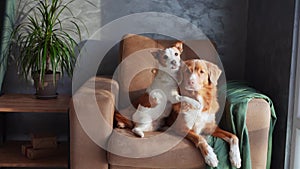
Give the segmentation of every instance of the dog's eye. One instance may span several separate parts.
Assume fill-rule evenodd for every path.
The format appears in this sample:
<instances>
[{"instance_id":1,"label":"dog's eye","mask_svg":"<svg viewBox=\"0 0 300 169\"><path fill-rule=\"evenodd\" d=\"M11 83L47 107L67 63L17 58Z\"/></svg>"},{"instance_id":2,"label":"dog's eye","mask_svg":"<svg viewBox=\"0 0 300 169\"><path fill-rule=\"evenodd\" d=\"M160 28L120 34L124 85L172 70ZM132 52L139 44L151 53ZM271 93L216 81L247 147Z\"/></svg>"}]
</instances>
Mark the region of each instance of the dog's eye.
<instances>
[{"instance_id":1,"label":"dog's eye","mask_svg":"<svg viewBox=\"0 0 300 169\"><path fill-rule=\"evenodd\" d=\"M175 56L178 56L178 53L175 53Z\"/></svg>"},{"instance_id":2,"label":"dog's eye","mask_svg":"<svg viewBox=\"0 0 300 169\"><path fill-rule=\"evenodd\" d=\"M205 72L202 70L200 70L200 73L203 74Z\"/></svg>"},{"instance_id":3,"label":"dog's eye","mask_svg":"<svg viewBox=\"0 0 300 169\"><path fill-rule=\"evenodd\" d=\"M163 58L165 59L168 59L168 56L166 55L165 54Z\"/></svg>"}]
</instances>

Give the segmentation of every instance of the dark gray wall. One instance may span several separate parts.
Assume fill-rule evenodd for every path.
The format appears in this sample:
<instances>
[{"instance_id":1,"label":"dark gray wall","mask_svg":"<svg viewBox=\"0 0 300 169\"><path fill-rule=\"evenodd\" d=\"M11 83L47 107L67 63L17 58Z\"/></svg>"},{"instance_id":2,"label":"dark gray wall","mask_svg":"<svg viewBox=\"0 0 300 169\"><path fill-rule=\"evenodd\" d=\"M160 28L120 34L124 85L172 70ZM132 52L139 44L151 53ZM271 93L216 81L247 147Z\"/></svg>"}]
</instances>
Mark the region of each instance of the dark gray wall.
<instances>
[{"instance_id":1,"label":"dark gray wall","mask_svg":"<svg viewBox=\"0 0 300 169\"><path fill-rule=\"evenodd\" d=\"M217 44L219 53L228 79L244 79L244 71L247 22L247 6L248 0L219 0L217 1L207 0L132 0L101 0L101 24L102 26L120 17L135 13L144 12L161 12L171 14L188 20L199 28L211 39ZM109 58L114 58L114 56L110 54Z\"/></svg>"},{"instance_id":2,"label":"dark gray wall","mask_svg":"<svg viewBox=\"0 0 300 169\"><path fill-rule=\"evenodd\" d=\"M293 22L294 16L294 0L251 0L249 3L247 45L247 49L245 75L247 81L251 82L253 86L267 95L273 100L275 107L278 119L275 129L273 139L273 147L272 168L280 169L284 168L285 146L287 122L288 108L289 86L290 70L292 51Z\"/></svg>"},{"instance_id":3,"label":"dark gray wall","mask_svg":"<svg viewBox=\"0 0 300 169\"><path fill-rule=\"evenodd\" d=\"M4 16L5 9L6 3L6 1L0 1L0 16ZM0 17L0 39L2 39L2 30L3 32L2 28L3 29L2 25L3 27L3 23L4 17Z\"/></svg>"}]
</instances>

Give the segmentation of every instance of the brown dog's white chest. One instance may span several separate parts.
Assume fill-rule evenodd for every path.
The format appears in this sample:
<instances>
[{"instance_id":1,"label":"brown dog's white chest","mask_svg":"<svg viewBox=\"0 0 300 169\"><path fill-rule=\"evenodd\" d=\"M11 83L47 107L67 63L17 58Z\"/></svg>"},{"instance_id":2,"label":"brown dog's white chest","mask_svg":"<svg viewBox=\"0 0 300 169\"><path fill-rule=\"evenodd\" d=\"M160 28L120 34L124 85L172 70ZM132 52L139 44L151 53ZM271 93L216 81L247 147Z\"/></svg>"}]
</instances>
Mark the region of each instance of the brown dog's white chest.
<instances>
[{"instance_id":1,"label":"brown dog's white chest","mask_svg":"<svg viewBox=\"0 0 300 169\"><path fill-rule=\"evenodd\" d=\"M183 75L183 80L180 86L180 92L183 96L187 96L196 99L202 105L201 109L187 108L187 109L181 105L173 107L173 108L177 115L176 126L179 129L185 128L193 131L199 135L202 131L202 130L211 124L215 124L215 115L219 107L217 100L216 88L217 80L220 76L221 72L217 66L209 62L203 60L196 59L192 60L185 61L185 65L182 69Z\"/></svg>"},{"instance_id":2,"label":"brown dog's white chest","mask_svg":"<svg viewBox=\"0 0 300 169\"><path fill-rule=\"evenodd\" d=\"M175 126L173 127L177 128L181 128L184 126L186 129L191 130L198 134L201 134L204 128L209 124L215 123L215 115L214 113L210 113L206 111L202 111L202 109L195 109L185 108L185 105L188 103L184 103L181 107L180 113L178 113L176 121L174 124ZM200 96L197 100L201 102L203 100Z\"/></svg>"}]
</instances>

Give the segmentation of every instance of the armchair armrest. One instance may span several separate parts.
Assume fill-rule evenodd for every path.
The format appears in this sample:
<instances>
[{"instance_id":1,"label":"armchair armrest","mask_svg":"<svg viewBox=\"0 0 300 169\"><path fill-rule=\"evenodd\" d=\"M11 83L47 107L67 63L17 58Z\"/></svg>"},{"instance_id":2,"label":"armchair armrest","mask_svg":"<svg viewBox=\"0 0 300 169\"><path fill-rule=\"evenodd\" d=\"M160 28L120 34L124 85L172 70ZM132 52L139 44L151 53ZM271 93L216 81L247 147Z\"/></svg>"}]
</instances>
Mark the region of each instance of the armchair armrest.
<instances>
[{"instance_id":1,"label":"armchair armrest","mask_svg":"<svg viewBox=\"0 0 300 169\"><path fill-rule=\"evenodd\" d=\"M249 134L249 138L251 154L251 158L252 168L266 168L267 162L268 140L269 131L270 125L271 114L270 110L270 106L268 102L266 100L262 99L251 99L253 100L249 101L248 106L246 118L246 124Z\"/></svg>"},{"instance_id":2,"label":"armchair armrest","mask_svg":"<svg viewBox=\"0 0 300 169\"><path fill-rule=\"evenodd\" d=\"M114 111L116 100L118 97L118 83L112 79L100 77L91 78L74 94L70 104L70 164L72 169L80 169L84 168L95 169L105 169L109 167L106 159L106 151L104 150L107 140L112 132Z\"/></svg>"}]
</instances>

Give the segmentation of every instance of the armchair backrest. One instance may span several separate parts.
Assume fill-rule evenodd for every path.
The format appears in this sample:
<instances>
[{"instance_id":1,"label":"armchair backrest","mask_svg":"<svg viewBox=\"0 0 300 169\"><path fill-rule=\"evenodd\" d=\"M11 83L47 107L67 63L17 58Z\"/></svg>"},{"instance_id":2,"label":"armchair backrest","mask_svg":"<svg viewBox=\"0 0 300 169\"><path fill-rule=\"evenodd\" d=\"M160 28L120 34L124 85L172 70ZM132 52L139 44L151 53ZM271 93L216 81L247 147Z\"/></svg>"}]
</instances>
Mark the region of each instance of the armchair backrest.
<instances>
[{"instance_id":1,"label":"armchair backrest","mask_svg":"<svg viewBox=\"0 0 300 169\"><path fill-rule=\"evenodd\" d=\"M155 73L153 73L153 68L157 67L157 63L153 56L152 57L151 51L157 50L157 48L163 49L172 46L177 40L161 40L153 39L140 35L129 34L129 35L124 36L120 44L120 63L118 69L118 74L117 79L119 83L119 87L120 91L119 96L119 107L123 108L129 105L131 101L135 99L145 92L145 90L152 82L155 76ZM182 60L197 58L204 59L213 62L217 64L219 61L215 59L218 55L214 47L210 41L206 39L207 40L184 40L183 52L181 56Z\"/></svg>"}]
</instances>

